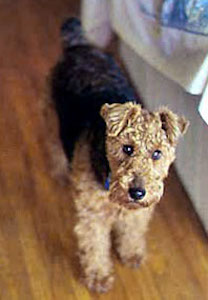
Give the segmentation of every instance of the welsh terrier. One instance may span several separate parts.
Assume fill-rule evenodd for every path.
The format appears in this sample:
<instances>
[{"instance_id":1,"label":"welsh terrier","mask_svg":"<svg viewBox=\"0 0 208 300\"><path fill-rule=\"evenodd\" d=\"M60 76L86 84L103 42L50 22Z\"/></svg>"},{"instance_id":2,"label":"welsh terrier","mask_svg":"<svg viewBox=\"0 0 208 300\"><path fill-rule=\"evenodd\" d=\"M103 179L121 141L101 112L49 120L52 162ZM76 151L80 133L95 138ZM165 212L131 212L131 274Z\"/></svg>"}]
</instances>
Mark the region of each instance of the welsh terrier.
<instances>
[{"instance_id":1,"label":"welsh terrier","mask_svg":"<svg viewBox=\"0 0 208 300\"><path fill-rule=\"evenodd\" d=\"M51 96L59 120L60 140L62 144L63 153L59 152L59 173L69 172L75 190L74 201L78 220L74 229L78 243L80 262L83 273L83 280L89 289L98 292L107 292L111 287L114 279L111 255L112 238L119 257L123 263L133 267L139 266L145 254L145 234L154 210L163 193L164 180L168 174L168 170L175 157L175 151L178 140L185 132L188 126L188 122L184 117L180 117L164 107L155 112L150 112L142 108L140 100L135 94L127 79L111 56L90 45L84 37L80 22L77 18L69 18L62 27L63 56L53 69L50 82ZM71 167L66 171L66 159Z\"/></svg>"}]
</instances>

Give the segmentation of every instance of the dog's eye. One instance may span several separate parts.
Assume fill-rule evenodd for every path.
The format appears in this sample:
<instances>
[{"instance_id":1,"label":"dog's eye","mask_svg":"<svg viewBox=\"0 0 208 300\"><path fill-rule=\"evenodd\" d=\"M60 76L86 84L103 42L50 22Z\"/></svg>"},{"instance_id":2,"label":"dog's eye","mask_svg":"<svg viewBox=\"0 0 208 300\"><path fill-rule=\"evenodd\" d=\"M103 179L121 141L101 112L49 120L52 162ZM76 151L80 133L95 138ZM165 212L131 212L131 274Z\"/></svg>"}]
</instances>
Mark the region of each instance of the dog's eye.
<instances>
[{"instance_id":1,"label":"dog's eye","mask_svg":"<svg viewBox=\"0 0 208 300\"><path fill-rule=\"evenodd\" d=\"M159 160L161 158L162 154L163 153L159 150L155 150L152 154L152 159L155 160Z\"/></svg>"},{"instance_id":2,"label":"dog's eye","mask_svg":"<svg viewBox=\"0 0 208 300\"><path fill-rule=\"evenodd\" d=\"M128 155L131 156L132 155L134 151L134 147L130 145L124 145L123 148L123 152Z\"/></svg>"}]
</instances>

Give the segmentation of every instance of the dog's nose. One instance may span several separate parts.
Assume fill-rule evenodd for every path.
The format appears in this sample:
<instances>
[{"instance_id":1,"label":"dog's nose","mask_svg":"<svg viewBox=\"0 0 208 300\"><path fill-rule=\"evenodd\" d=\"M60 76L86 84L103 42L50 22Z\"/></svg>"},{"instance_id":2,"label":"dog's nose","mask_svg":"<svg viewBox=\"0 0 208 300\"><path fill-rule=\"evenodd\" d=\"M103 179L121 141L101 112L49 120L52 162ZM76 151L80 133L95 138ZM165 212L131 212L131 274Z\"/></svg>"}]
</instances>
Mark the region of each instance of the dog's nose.
<instances>
[{"instance_id":1,"label":"dog's nose","mask_svg":"<svg viewBox=\"0 0 208 300\"><path fill-rule=\"evenodd\" d=\"M146 193L145 189L141 188L130 188L129 190L129 194L131 198L135 201L139 201L139 200L143 199Z\"/></svg>"}]
</instances>

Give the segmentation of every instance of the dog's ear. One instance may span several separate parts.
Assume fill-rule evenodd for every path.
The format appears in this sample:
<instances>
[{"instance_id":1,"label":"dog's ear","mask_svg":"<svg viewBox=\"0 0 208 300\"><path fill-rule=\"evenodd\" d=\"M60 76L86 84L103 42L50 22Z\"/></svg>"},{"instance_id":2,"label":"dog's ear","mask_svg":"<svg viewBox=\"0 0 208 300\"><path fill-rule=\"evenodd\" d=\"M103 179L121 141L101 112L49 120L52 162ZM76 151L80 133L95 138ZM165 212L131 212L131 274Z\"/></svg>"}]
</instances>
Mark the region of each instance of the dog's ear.
<instances>
[{"instance_id":1,"label":"dog's ear","mask_svg":"<svg viewBox=\"0 0 208 300\"><path fill-rule=\"evenodd\" d=\"M126 102L128 103L121 104L117 103L111 104L107 104L107 103L102 106L101 111L100 113L104 120L105 120L109 136L118 136L120 132L124 129L128 122L128 119L134 117L138 116L141 112L141 106L138 104L134 104L131 102Z\"/></svg>"},{"instance_id":2,"label":"dog's ear","mask_svg":"<svg viewBox=\"0 0 208 300\"><path fill-rule=\"evenodd\" d=\"M189 121L187 121L185 117L181 117L171 111L167 108L166 107L162 107L157 113L158 113L161 121L162 127L162 128L165 132L171 144L176 144L180 136L184 135L185 134L187 130L189 125Z\"/></svg>"}]
</instances>

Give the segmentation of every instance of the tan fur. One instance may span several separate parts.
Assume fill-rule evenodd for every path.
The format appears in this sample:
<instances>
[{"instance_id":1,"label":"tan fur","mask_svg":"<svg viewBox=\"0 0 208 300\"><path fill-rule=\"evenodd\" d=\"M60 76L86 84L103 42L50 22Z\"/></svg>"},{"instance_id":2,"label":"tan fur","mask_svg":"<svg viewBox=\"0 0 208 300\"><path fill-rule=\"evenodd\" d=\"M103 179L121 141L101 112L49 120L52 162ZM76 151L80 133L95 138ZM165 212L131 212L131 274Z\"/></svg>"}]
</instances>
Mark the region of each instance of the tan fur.
<instances>
[{"instance_id":1,"label":"tan fur","mask_svg":"<svg viewBox=\"0 0 208 300\"><path fill-rule=\"evenodd\" d=\"M84 133L76 145L72 165L71 177L74 189L74 199L78 220L74 230L77 237L80 261L83 272L83 280L89 289L99 292L106 292L111 288L114 279L111 255L111 237L113 236L117 252L122 262L133 267L138 267L145 254L145 234L155 206L159 201L163 193L163 180L167 176L169 167L175 158L175 149L179 136L185 133L187 126L187 121L170 112L167 108L161 108L158 112L150 113L137 104L126 103L122 104L104 105L101 110L101 114L107 124L106 135L106 151L112 174L110 191L106 191L96 178L92 169L90 158L90 149L88 137ZM135 182L146 187L146 194L143 200L133 202L128 193L129 188ZM132 156L127 156L122 149L123 145L134 145L134 152ZM162 151L162 158L157 161L152 161L152 153L158 149Z\"/></svg>"},{"instance_id":2,"label":"tan fur","mask_svg":"<svg viewBox=\"0 0 208 300\"><path fill-rule=\"evenodd\" d=\"M44 101L40 101L40 108L42 112L44 125L45 125L47 133L47 138L46 142L49 153L46 154L50 157L49 163L50 163L49 167L51 176L57 180L61 185L69 184L69 164L66 156L63 149L59 135L58 126L58 121L57 114L55 109L54 104L49 96L49 91L48 89L49 85L46 85L46 90L43 96Z\"/></svg>"}]
</instances>

